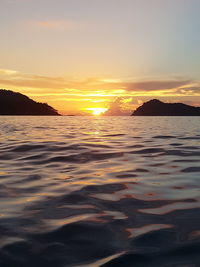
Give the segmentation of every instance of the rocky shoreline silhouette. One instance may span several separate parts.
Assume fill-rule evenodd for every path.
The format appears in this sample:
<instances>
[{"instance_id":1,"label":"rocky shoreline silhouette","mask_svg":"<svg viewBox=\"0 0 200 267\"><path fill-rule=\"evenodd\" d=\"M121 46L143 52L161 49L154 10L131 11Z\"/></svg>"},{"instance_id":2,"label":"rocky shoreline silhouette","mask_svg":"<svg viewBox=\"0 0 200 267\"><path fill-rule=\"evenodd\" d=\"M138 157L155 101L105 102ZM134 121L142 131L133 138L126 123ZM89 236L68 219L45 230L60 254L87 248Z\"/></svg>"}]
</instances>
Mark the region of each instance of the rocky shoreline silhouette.
<instances>
[{"instance_id":1,"label":"rocky shoreline silhouette","mask_svg":"<svg viewBox=\"0 0 200 267\"><path fill-rule=\"evenodd\" d=\"M39 103L20 93L11 91L11 90L0 89L0 115L44 115L59 116L60 114L52 107L45 103Z\"/></svg>"}]
</instances>

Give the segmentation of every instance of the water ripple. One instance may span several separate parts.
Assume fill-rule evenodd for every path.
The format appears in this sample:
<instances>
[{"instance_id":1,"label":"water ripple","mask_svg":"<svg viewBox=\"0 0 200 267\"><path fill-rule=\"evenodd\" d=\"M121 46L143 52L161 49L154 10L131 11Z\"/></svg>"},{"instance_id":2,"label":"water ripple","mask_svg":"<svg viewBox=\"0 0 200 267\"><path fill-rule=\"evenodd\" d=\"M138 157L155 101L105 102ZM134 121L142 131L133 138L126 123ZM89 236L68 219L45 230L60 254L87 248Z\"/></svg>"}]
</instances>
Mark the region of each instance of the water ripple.
<instances>
[{"instance_id":1,"label":"water ripple","mask_svg":"<svg viewBox=\"0 0 200 267\"><path fill-rule=\"evenodd\" d=\"M196 267L200 265L199 251L200 247L200 199L199 195L200 189L200 157L200 119L196 117L189 121L185 118L157 118L109 117L105 118L77 117L39 117L4 117L0 117L0 266L7 267L29 267L42 266L55 267L80 266L84 267L111 266L127 267L138 266L160 267L164 266L189 267Z\"/></svg>"}]
</instances>

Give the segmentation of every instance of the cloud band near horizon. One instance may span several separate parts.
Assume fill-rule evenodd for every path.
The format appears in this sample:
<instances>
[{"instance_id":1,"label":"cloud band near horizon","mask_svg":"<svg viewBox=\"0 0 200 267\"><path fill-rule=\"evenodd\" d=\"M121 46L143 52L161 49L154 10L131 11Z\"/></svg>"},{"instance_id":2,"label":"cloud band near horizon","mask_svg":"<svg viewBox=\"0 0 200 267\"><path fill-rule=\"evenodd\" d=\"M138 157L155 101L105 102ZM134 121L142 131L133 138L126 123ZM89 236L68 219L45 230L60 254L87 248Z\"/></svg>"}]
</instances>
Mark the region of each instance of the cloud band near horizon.
<instances>
[{"instance_id":1,"label":"cloud band near horizon","mask_svg":"<svg viewBox=\"0 0 200 267\"><path fill-rule=\"evenodd\" d=\"M2 88L6 86L13 86L17 88L31 88L36 90L40 89L45 91L49 89L65 90L65 92L70 91L70 93L74 90L77 94L77 91L86 93L87 92L97 92L97 93L109 91L111 93L117 94L132 93L139 93L158 92L158 93L163 91L168 93L173 92L179 93L180 95L187 94L187 92L192 95L200 94L200 81L186 80L185 79L181 80L170 79L160 80L162 79L154 80L151 79L143 81L132 81L132 82L121 79L105 79L92 77L85 80L76 80L68 79L65 77L57 77L28 74L23 73L13 70L4 69L0 69L0 85Z\"/></svg>"},{"instance_id":2,"label":"cloud band near horizon","mask_svg":"<svg viewBox=\"0 0 200 267\"><path fill-rule=\"evenodd\" d=\"M132 81L123 79L103 78L97 78L93 77L83 80L77 80L59 76L55 77L51 76L45 76L23 73L14 70L4 69L0 69L0 88L4 89L8 89L22 93L40 102L50 102L56 109L61 110L65 113L69 110L84 110L88 107L108 107L117 98L126 97L128 103L122 105L128 109L132 109L139 105L140 102L153 98L164 98L168 101L177 101L182 98L187 97L187 102L191 101L197 105L196 97L200 96L200 82L191 80L181 79L161 79L138 80L132 79Z\"/></svg>"}]
</instances>

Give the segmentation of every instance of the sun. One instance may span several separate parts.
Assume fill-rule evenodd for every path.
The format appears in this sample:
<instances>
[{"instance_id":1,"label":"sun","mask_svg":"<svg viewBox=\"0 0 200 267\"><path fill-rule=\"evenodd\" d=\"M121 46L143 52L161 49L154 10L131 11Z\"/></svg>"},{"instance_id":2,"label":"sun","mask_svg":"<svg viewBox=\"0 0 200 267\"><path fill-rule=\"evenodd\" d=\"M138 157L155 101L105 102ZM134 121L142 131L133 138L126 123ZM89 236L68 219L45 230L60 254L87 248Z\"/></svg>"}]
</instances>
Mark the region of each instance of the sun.
<instances>
[{"instance_id":1,"label":"sun","mask_svg":"<svg viewBox=\"0 0 200 267\"><path fill-rule=\"evenodd\" d=\"M92 112L92 115L98 116L105 112L106 110L107 112L107 108L88 108L86 109Z\"/></svg>"}]
</instances>

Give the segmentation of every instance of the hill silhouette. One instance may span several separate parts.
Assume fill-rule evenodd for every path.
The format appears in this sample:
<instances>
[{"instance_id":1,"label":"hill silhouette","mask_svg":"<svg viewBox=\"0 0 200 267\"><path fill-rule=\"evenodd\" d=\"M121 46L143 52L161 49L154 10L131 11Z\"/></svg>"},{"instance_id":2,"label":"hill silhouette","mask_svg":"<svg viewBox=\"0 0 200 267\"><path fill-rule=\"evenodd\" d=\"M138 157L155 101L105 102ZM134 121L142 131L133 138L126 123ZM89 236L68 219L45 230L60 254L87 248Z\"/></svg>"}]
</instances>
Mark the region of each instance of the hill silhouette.
<instances>
[{"instance_id":1,"label":"hill silhouette","mask_svg":"<svg viewBox=\"0 0 200 267\"><path fill-rule=\"evenodd\" d=\"M146 102L141 106L136 109L132 114L132 116L200 116L200 107L196 107L188 105L181 103L166 103L159 101L161 100L154 99L147 102Z\"/></svg>"},{"instance_id":2,"label":"hill silhouette","mask_svg":"<svg viewBox=\"0 0 200 267\"><path fill-rule=\"evenodd\" d=\"M54 108L45 103L39 103L20 93L9 90L0 89L0 115L60 115Z\"/></svg>"}]
</instances>

